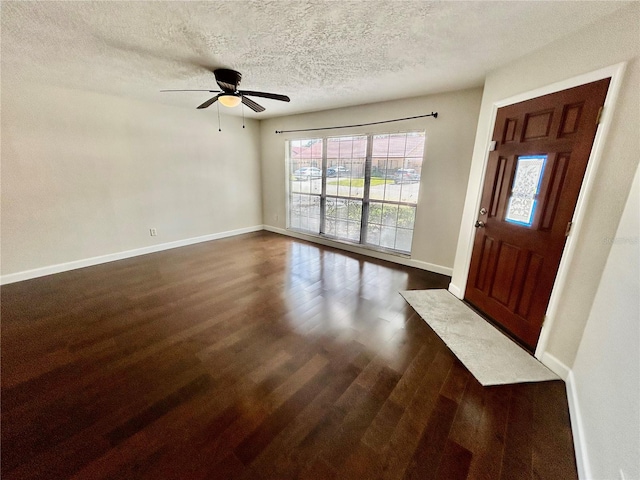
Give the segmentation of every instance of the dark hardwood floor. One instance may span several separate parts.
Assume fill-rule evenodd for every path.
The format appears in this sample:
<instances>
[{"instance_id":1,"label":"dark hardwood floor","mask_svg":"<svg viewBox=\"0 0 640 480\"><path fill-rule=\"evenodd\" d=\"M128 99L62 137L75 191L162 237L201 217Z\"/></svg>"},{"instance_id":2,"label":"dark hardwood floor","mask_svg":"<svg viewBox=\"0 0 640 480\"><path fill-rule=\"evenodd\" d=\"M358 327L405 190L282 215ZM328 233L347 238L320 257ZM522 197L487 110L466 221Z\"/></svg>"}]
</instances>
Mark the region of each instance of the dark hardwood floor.
<instances>
[{"instance_id":1,"label":"dark hardwood floor","mask_svg":"<svg viewBox=\"0 0 640 480\"><path fill-rule=\"evenodd\" d=\"M321 479L568 479L577 477L564 383L558 381L483 388L397 292L404 289L447 288L448 277L361 257L264 231L3 286L1 290L2 338L2 478L155 479L281 479L298 478Z\"/></svg>"}]
</instances>

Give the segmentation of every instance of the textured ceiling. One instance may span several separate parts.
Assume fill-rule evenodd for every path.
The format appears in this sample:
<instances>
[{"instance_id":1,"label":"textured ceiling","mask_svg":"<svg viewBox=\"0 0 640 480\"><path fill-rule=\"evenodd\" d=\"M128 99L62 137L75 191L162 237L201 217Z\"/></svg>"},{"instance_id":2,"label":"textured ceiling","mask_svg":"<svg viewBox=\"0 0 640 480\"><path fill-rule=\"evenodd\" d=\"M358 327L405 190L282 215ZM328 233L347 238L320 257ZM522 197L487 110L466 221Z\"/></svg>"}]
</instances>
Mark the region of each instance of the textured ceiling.
<instances>
[{"instance_id":1,"label":"textured ceiling","mask_svg":"<svg viewBox=\"0 0 640 480\"><path fill-rule=\"evenodd\" d=\"M246 115L258 118L381 101L482 85L487 72L627 5L622 2L593 1L559 2L516 1L498 2L436 2L388 0L380 1L83 2L1 2L1 59L3 86L6 81L31 81L193 108L212 95L201 92L159 93L161 89L217 88L213 75L205 68L228 67L244 73L241 88L282 93L291 96L291 104L256 98L268 110L256 115L245 108Z\"/></svg>"}]
</instances>

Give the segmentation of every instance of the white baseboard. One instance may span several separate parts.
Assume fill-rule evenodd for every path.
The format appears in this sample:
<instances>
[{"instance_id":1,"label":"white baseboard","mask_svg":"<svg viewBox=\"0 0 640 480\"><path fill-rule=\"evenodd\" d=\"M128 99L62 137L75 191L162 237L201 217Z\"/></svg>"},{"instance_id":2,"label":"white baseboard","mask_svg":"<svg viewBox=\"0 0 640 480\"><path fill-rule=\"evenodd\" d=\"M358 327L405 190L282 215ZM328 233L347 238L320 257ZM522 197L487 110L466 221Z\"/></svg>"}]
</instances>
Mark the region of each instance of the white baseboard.
<instances>
[{"instance_id":1,"label":"white baseboard","mask_svg":"<svg viewBox=\"0 0 640 480\"><path fill-rule=\"evenodd\" d=\"M452 283L450 283L448 289L448 291L458 298L462 300L463 299L463 295L461 289L457 286Z\"/></svg>"},{"instance_id":2,"label":"white baseboard","mask_svg":"<svg viewBox=\"0 0 640 480\"><path fill-rule=\"evenodd\" d=\"M545 365L565 381L571 425L579 479L592 479L591 471L588 459L584 434L584 430L574 376L572 371L562 362L553 355L544 351L540 360Z\"/></svg>"},{"instance_id":3,"label":"white baseboard","mask_svg":"<svg viewBox=\"0 0 640 480\"><path fill-rule=\"evenodd\" d=\"M571 425L578 472L578 478L585 480L593 478L590 466L584 433L584 429L573 372L569 371L566 381L566 387L570 416Z\"/></svg>"},{"instance_id":4,"label":"white baseboard","mask_svg":"<svg viewBox=\"0 0 640 480\"><path fill-rule=\"evenodd\" d=\"M452 276L452 269L438 265L398 256L361 248L347 244L307 235L275 227L263 225L254 226L170 242L84 259L52 265L0 276L0 285L4 285L17 282L77 269L161 251L224 238L242 234L265 230L281 234L364 255L449 276Z\"/></svg>"},{"instance_id":5,"label":"white baseboard","mask_svg":"<svg viewBox=\"0 0 640 480\"><path fill-rule=\"evenodd\" d=\"M446 267L401 256L394 255L364 248L346 243L335 241L322 237L318 237L276 227L265 225L264 230L300 239L343 250L395 263L449 276L452 276L452 268Z\"/></svg>"},{"instance_id":6,"label":"white baseboard","mask_svg":"<svg viewBox=\"0 0 640 480\"><path fill-rule=\"evenodd\" d=\"M0 276L0 285L4 285L30 279L96 265L147 254L199 243L233 236L263 230L263 225L258 225L249 227L175 241L99 256L29 270L6 275Z\"/></svg>"},{"instance_id":7,"label":"white baseboard","mask_svg":"<svg viewBox=\"0 0 640 480\"><path fill-rule=\"evenodd\" d=\"M539 360L546 366L555 373L563 380L566 382L568 378L571 371L568 367L553 355L547 352L544 352Z\"/></svg>"}]
</instances>

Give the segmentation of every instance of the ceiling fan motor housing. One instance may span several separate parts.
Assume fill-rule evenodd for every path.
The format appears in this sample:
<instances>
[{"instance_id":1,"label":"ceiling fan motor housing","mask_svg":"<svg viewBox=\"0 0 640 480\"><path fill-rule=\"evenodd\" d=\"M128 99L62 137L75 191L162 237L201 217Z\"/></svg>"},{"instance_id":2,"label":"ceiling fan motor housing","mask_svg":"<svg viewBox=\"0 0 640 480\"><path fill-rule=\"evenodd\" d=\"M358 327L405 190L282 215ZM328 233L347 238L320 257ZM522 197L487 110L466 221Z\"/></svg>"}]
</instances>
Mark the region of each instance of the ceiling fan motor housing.
<instances>
[{"instance_id":1,"label":"ceiling fan motor housing","mask_svg":"<svg viewBox=\"0 0 640 480\"><path fill-rule=\"evenodd\" d=\"M236 92L239 85L242 77L241 73L234 70L228 69L217 69L213 71L217 82L220 87L227 92L233 93Z\"/></svg>"}]
</instances>

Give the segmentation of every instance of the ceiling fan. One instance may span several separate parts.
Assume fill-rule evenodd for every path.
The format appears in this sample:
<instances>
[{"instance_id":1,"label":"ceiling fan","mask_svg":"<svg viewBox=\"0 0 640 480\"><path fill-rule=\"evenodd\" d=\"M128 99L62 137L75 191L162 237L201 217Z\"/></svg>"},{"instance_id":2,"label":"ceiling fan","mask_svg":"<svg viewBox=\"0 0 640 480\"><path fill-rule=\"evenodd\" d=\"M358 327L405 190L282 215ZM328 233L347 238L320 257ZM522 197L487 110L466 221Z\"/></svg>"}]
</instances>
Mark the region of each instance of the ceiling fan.
<instances>
[{"instance_id":1,"label":"ceiling fan","mask_svg":"<svg viewBox=\"0 0 640 480\"><path fill-rule=\"evenodd\" d=\"M241 103L247 106L256 112L263 112L265 108L249 98L247 96L253 96L289 102L290 98L285 95L257 91L241 90L237 90L242 77L242 73L229 69L217 69L213 71L217 83L221 90L161 90L161 92L192 91L204 91L218 94L203 103L196 108L203 109L208 107L217 101L227 107L235 107Z\"/></svg>"}]
</instances>

